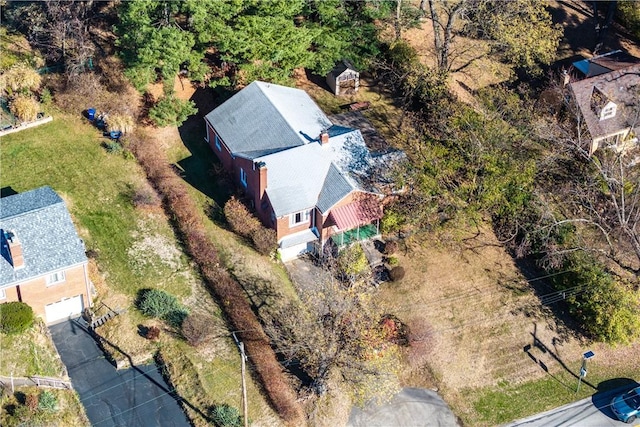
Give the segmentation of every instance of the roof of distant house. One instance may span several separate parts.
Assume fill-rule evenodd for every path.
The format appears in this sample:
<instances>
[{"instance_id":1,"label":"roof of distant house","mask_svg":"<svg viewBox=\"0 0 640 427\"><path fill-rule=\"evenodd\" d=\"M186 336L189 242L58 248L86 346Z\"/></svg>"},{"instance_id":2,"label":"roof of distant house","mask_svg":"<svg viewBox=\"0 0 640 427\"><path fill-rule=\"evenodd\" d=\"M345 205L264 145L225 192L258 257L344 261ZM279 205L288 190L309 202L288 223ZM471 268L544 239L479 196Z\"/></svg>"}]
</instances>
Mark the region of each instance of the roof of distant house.
<instances>
[{"instance_id":1,"label":"roof of distant house","mask_svg":"<svg viewBox=\"0 0 640 427\"><path fill-rule=\"evenodd\" d=\"M2 240L0 263L0 287L7 287L19 282L54 272L87 261L84 245L77 233L65 204L58 194L50 187L46 186L29 191L6 197L0 199L0 228ZM8 250L4 234L9 232L13 233L21 244L25 267L14 270Z\"/></svg>"},{"instance_id":2,"label":"roof of distant house","mask_svg":"<svg viewBox=\"0 0 640 427\"><path fill-rule=\"evenodd\" d=\"M634 65L640 63L640 59L634 57L622 50L618 50L610 52L574 62L572 65L586 77L589 78L614 71L623 69Z\"/></svg>"},{"instance_id":3,"label":"roof of distant house","mask_svg":"<svg viewBox=\"0 0 640 427\"><path fill-rule=\"evenodd\" d=\"M206 115L206 119L215 126L217 133L234 155L253 159L305 144L318 138L321 132L331 126L331 122L305 91L293 88L263 82L255 81L218 107Z\"/></svg>"},{"instance_id":4,"label":"roof of distant house","mask_svg":"<svg viewBox=\"0 0 640 427\"><path fill-rule=\"evenodd\" d=\"M571 87L591 135L595 139L605 137L616 133L631 126L626 109L634 106L638 106L640 90L640 63L625 68L571 83ZM617 104L617 111L615 116L601 120L594 108L606 105L609 101Z\"/></svg>"}]
</instances>

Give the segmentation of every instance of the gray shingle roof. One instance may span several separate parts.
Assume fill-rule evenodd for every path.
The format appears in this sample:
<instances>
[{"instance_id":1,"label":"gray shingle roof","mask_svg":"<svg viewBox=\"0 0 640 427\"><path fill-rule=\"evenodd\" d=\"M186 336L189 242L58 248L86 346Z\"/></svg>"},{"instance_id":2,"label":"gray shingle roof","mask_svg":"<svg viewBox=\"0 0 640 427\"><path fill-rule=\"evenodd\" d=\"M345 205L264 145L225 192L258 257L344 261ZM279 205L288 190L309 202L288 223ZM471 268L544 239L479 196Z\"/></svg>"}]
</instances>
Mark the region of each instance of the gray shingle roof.
<instances>
[{"instance_id":1,"label":"gray shingle roof","mask_svg":"<svg viewBox=\"0 0 640 427\"><path fill-rule=\"evenodd\" d=\"M266 194L277 217L317 207L324 213L354 190L377 192L370 178L375 162L360 131L351 126L346 118L333 125L305 91L261 82L254 82L207 115L206 118L217 131L234 155L258 162L264 162L267 168ZM369 133L375 133L375 128L359 113L348 118L368 125ZM322 145L319 139L320 133L326 130L329 135L329 142Z\"/></svg>"},{"instance_id":2,"label":"gray shingle roof","mask_svg":"<svg viewBox=\"0 0 640 427\"><path fill-rule=\"evenodd\" d=\"M332 163L325 178L322 189L318 198L317 205L318 209L324 214L332 207L354 190L353 185L343 176L335 165Z\"/></svg>"},{"instance_id":3,"label":"gray shingle roof","mask_svg":"<svg viewBox=\"0 0 640 427\"><path fill-rule=\"evenodd\" d=\"M13 232L20 242L22 246L25 267L15 270L9 260L7 249L3 246L0 261L0 287L9 287L19 282L57 271L64 268L86 262L85 248L77 233L65 204L61 198L49 187L42 187L37 189L0 199L0 228L2 233L9 231Z\"/></svg>"},{"instance_id":4,"label":"gray shingle roof","mask_svg":"<svg viewBox=\"0 0 640 427\"><path fill-rule=\"evenodd\" d=\"M261 82L255 81L205 116L233 154L243 153L247 157L254 153L261 155L266 152L275 152L282 149L303 145L319 136L321 132L332 124L324 113L320 110L307 93L302 90Z\"/></svg>"},{"instance_id":5,"label":"gray shingle roof","mask_svg":"<svg viewBox=\"0 0 640 427\"><path fill-rule=\"evenodd\" d=\"M264 162L267 167L267 184L266 191L275 214L278 217L303 210L312 208L315 206L331 163L331 159L325 155L321 146L316 142L256 159L256 162Z\"/></svg>"},{"instance_id":6,"label":"gray shingle roof","mask_svg":"<svg viewBox=\"0 0 640 427\"><path fill-rule=\"evenodd\" d=\"M638 93L640 89L640 63L626 68L571 83L571 88L582 113L592 138L597 139L613 134L631 126L625 109L638 103ZM618 107L615 117L601 120L592 107L594 93L606 96L607 100L614 102Z\"/></svg>"}]
</instances>

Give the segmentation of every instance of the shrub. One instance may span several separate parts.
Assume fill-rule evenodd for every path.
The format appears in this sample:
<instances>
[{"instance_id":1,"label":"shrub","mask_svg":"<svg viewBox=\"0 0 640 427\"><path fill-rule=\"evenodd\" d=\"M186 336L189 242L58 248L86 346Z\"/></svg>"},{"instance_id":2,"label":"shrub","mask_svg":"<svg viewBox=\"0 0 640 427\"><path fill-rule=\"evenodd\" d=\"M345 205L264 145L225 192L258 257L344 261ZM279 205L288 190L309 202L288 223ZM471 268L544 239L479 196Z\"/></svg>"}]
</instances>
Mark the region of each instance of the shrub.
<instances>
[{"instance_id":1,"label":"shrub","mask_svg":"<svg viewBox=\"0 0 640 427\"><path fill-rule=\"evenodd\" d=\"M156 126L162 127L169 126L181 126L188 116L198 113L194 101L186 101L178 99L172 96L165 96L158 101L155 106L150 109L149 116Z\"/></svg>"},{"instance_id":2,"label":"shrub","mask_svg":"<svg viewBox=\"0 0 640 427\"><path fill-rule=\"evenodd\" d=\"M182 324L182 334L189 344L195 347L203 343L211 334L210 326L211 322L210 319L203 315L199 314L192 314L187 317Z\"/></svg>"},{"instance_id":3,"label":"shrub","mask_svg":"<svg viewBox=\"0 0 640 427\"><path fill-rule=\"evenodd\" d=\"M397 241L388 241L385 243L384 250L384 254L387 255L391 255L397 252L398 249L398 245Z\"/></svg>"},{"instance_id":4,"label":"shrub","mask_svg":"<svg viewBox=\"0 0 640 427\"><path fill-rule=\"evenodd\" d=\"M34 321L34 314L32 308L28 305L22 302L10 302L6 303L0 304L0 330L5 333L10 334L18 334L23 332L30 328Z\"/></svg>"},{"instance_id":5,"label":"shrub","mask_svg":"<svg viewBox=\"0 0 640 427\"><path fill-rule=\"evenodd\" d=\"M260 222L251 214L243 203L235 197L231 197L226 203L223 210L227 221L233 232L243 237L248 238L261 226Z\"/></svg>"},{"instance_id":6,"label":"shrub","mask_svg":"<svg viewBox=\"0 0 640 427\"><path fill-rule=\"evenodd\" d=\"M403 279L405 275L405 271L404 267L398 266L395 267L391 269L389 274L392 281L395 282L399 281Z\"/></svg>"},{"instance_id":7,"label":"shrub","mask_svg":"<svg viewBox=\"0 0 640 427\"><path fill-rule=\"evenodd\" d=\"M28 396L27 394L25 401L25 406L30 409L29 410L33 412L34 411L38 408L39 402L39 396L35 394L29 394Z\"/></svg>"},{"instance_id":8,"label":"shrub","mask_svg":"<svg viewBox=\"0 0 640 427\"><path fill-rule=\"evenodd\" d=\"M38 114L40 111L40 105L37 100L29 96L17 96L11 103L10 107L10 111L21 121L33 121L37 119Z\"/></svg>"},{"instance_id":9,"label":"shrub","mask_svg":"<svg viewBox=\"0 0 640 427\"><path fill-rule=\"evenodd\" d=\"M387 262L389 266L393 267L397 266L399 262L397 257L393 256L389 256L387 259Z\"/></svg>"},{"instance_id":10,"label":"shrub","mask_svg":"<svg viewBox=\"0 0 640 427\"><path fill-rule=\"evenodd\" d=\"M163 319L172 326L179 328L181 327L185 319L188 317L189 313L188 309L184 307L179 307L176 309L171 311L164 316L163 315Z\"/></svg>"},{"instance_id":11,"label":"shrub","mask_svg":"<svg viewBox=\"0 0 640 427\"><path fill-rule=\"evenodd\" d=\"M120 131L124 135L131 132L134 127L134 120L132 116L124 114L116 113L109 116L106 125L108 131Z\"/></svg>"},{"instance_id":12,"label":"shrub","mask_svg":"<svg viewBox=\"0 0 640 427\"><path fill-rule=\"evenodd\" d=\"M152 289L143 294L139 307L144 314L151 317L159 318L163 318L170 313L179 309L180 305L176 298L172 295L162 290Z\"/></svg>"},{"instance_id":13,"label":"shrub","mask_svg":"<svg viewBox=\"0 0 640 427\"><path fill-rule=\"evenodd\" d=\"M269 255L277 249L277 235L275 230L271 229L261 226L260 226L254 230L251 236L252 241L254 246L257 251L263 255Z\"/></svg>"},{"instance_id":14,"label":"shrub","mask_svg":"<svg viewBox=\"0 0 640 427\"><path fill-rule=\"evenodd\" d=\"M221 405L216 405L211 408L210 413L212 419L214 423L217 427L240 427L242 424L242 420L240 415L238 409L227 404L219 404Z\"/></svg>"},{"instance_id":15,"label":"shrub","mask_svg":"<svg viewBox=\"0 0 640 427\"><path fill-rule=\"evenodd\" d=\"M146 331L145 338L150 339L148 340L154 341L158 339L160 335L160 329L156 326L150 326Z\"/></svg>"},{"instance_id":16,"label":"shrub","mask_svg":"<svg viewBox=\"0 0 640 427\"><path fill-rule=\"evenodd\" d=\"M43 410L49 412L56 412L58 409L58 401L54 393L49 391L45 390L40 393L39 400L38 409Z\"/></svg>"},{"instance_id":17,"label":"shrub","mask_svg":"<svg viewBox=\"0 0 640 427\"><path fill-rule=\"evenodd\" d=\"M121 153L123 149L122 145L118 142L116 141L110 140L104 143L104 147L108 153L114 154L119 153Z\"/></svg>"},{"instance_id":18,"label":"shrub","mask_svg":"<svg viewBox=\"0 0 640 427\"><path fill-rule=\"evenodd\" d=\"M338 256L338 269L340 274L351 280L352 280L366 273L369 269L369 265L361 245L356 244L343 249Z\"/></svg>"},{"instance_id":19,"label":"shrub","mask_svg":"<svg viewBox=\"0 0 640 427\"><path fill-rule=\"evenodd\" d=\"M14 65L2 75L2 90L6 91L10 96L16 93L27 93L31 90L37 90L41 83L41 76L31 67L27 63L22 62Z\"/></svg>"},{"instance_id":20,"label":"shrub","mask_svg":"<svg viewBox=\"0 0 640 427\"><path fill-rule=\"evenodd\" d=\"M52 104L53 98L51 92L47 87L43 88L40 94L40 101L43 105L48 106Z\"/></svg>"}]
</instances>

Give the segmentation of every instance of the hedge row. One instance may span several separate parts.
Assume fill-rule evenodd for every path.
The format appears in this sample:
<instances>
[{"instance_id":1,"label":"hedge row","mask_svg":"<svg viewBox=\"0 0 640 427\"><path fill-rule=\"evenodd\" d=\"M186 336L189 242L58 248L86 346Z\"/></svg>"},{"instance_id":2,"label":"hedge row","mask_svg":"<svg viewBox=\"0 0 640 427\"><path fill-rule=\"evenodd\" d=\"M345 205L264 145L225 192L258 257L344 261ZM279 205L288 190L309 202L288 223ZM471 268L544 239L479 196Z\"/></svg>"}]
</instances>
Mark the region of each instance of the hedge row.
<instances>
[{"instance_id":1,"label":"hedge row","mask_svg":"<svg viewBox=\"0 0 640 427\"><path fill-rule=\"evenodd\" d=\"M268 255L275 251L277 247L277 238L275 230L264 227L261 223L247 208L241 201L234 197L226 202L223 210L227 221L233 231L237 234L252 241L255 249L260 253L264 255Z\"/></svg>"},{"instance_id":2,"label":"hedge row","mask_svg":"<svg viewBox=\"0 0 640 427\"><path fill-rule=\"evenodd\" d=\"M163 198L167 211L174 216L176 226L184 241L187 251L198 266L205 281L210 290L219 303L233 329L239 331L246 350L255 367L257 375L271 403L281 418L291 425L302 425L306 424L302 409L296 399L296 395L275 355L268 338L251 308L239 283L234 280L223 266L213 243L208 239L198 206L189 195L185 184L170 166L163 152L143 137L137 136L132 139L132 151L145 171L148 178Z\"/></svg>"}]
</instances>

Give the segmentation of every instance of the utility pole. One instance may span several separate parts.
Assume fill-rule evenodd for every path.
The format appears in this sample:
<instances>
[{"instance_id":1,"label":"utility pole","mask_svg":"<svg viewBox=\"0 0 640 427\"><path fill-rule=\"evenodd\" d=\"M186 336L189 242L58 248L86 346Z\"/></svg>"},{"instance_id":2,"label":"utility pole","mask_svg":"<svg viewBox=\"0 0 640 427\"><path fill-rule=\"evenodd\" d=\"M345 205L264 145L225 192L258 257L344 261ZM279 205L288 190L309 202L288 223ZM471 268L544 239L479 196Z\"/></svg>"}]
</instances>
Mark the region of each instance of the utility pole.
<instances>
[{"instance_id":1,"label":"utility pole","mask_svg":"<svg viewBox=\"0 0 640 427\"><path fill-rule=\"evenodd\" d=\"M245 375L246 369L245 365L246 363L246 355L244 349L244 343L238 340L234 331L233 336L235 341L239 348L241 355L241 368L242 386L243 408L243 415L244 427L248 427L248 403L247 396Z\"/></svg>"}]
</instances>

